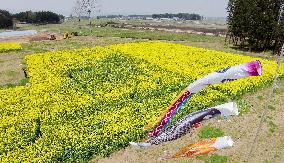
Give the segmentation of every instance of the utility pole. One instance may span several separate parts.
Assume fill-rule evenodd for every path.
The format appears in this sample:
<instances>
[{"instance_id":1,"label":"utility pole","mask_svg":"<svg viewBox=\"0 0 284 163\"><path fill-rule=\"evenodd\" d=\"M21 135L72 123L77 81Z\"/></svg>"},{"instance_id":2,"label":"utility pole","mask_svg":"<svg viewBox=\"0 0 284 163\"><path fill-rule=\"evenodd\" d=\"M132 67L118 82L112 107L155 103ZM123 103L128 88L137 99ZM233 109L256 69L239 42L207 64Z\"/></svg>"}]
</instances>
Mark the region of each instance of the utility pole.
<instances>
[{"instance_id":1,"label":"utility pole","mask_svg":"<svg viewBox=\"0 0 284 163\"><path fill-rule=\"evenodd\" d=\"M91 27L91 7L89 5L87 11L88 12L89 24Z\"/></svg>"}]
</instances>

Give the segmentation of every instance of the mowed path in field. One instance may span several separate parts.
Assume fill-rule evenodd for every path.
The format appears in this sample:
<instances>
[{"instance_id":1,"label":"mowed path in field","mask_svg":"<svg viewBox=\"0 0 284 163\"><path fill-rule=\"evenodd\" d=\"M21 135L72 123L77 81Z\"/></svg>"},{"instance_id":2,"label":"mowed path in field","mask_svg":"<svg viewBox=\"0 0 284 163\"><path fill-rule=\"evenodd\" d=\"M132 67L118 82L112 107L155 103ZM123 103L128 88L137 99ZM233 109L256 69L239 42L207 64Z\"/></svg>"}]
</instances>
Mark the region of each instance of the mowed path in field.
<instances>
[{"instance_id":1,"label":"mowed path in field","mask_svg":"<svg viewBox=\"0 0 284 163\"><path fill-rule=\"evenodd\" d=\"M116 162L116 163L131 162L143 163L160 162L204 162L195 157L191 158L185 158L170 160L161 160L164 158L173 154L186 145L199 141L198 133L202 126L212 125L213 126L221 129L227 136L231 136L235 143L233 147L225 149L212 153L223 156L228 156L228 162L243 162L247 160L249 151L251 147L258 124L259 125L261 114L265 106L268 101L267 96L272 89L269 87L244 96L243 99L251 105L249 112L239 116L233 117L227 120L212 119L204 123L201 127L196 129L179 139L174 141L164 143L164 144L153 146L147 149L140 149L129 146L125 149L117 152L106 158L94 158L91 162L111 163ZM267 162L280 163L284 162L284 118L284 82L282 81L275 92L270 104L266 119L263 123L256 146L252 156L249 156L249 162Z\"/></svg>"},{"instance_id":2,"label":"mowed path in field","mask_svg":"<svg viewBox=\"0 0 284 163\"><path fill-rule=\"evenodd\" d=\"M24 67L23 62L23 53L19 52L5 52L1 54L0 55L0 86L2 86L8 84L14 84L18 83L21 79L24 79L24 73L22 69Z\"/></svg>"}]
</instances>

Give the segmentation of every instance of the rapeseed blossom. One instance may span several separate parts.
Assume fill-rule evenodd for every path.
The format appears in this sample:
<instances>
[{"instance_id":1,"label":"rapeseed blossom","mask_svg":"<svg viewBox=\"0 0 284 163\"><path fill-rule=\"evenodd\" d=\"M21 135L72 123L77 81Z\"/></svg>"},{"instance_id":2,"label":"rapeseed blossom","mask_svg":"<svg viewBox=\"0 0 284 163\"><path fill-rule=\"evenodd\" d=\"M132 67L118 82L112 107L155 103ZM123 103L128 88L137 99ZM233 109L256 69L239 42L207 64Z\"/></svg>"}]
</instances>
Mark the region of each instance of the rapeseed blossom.
<instances>
[{"instance_id":1,"label":"rapeseed blossom","mask_svg":"<svg viewBox=\"0 0 284 163\"><path fill-rule=\"evenodd\" d=\"M20 44L12 42L0 42L0 52L2 52L14 50L18 50L22 49L22 46Z\"/></svg>"},{"instance_id":2,"label":"rapeseed blossom","mask_svg":"<svg viewBox=\"0 0 284 163\"><path fill-rule=\"evenodd\" d=\"M142 42L138 43L131 43L77 50L50 52L26 56L30 81L30 85L0 90L0 162L31 162L87 160L94 155L107 155L128 145L129 141L140 141L147 133L142 129L146 124L154 122L176 96L191 82L213 71L238 64L255 60L260 60L263 65L263 76L243 79L220 85L212 85L196 94L179 114L178 118L188 113L224 102L246 93L268 85L272 82L277 65L275 62L257 58L175 44L159 42ZM284 76L284 67L281 66L280 76Z\"/></svg>"}]
</instances>

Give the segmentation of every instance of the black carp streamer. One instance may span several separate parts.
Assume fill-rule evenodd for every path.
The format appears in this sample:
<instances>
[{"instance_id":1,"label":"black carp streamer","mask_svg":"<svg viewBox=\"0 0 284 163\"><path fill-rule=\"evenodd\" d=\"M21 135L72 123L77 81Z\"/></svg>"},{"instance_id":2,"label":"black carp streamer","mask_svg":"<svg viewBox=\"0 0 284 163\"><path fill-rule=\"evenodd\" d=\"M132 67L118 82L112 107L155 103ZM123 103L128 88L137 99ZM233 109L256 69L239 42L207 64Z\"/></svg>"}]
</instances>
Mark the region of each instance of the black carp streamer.
<instances>
[{"instance_id":1,"label":"black carp streamer","mask_svg":"<svg viewBox=\"0 0 284 163\"><path fill-rule=\"evenodd\" d=\"M210 108L195 112L188 115L181 119L180 119L168 128L164 130L156 137L152 137L144 143L140 143L130 142L131 145L135 146L144 147L161 144L161 143L174 140L179 138L189 132L192 127L193 126L205 120L207 120L217 116L221 116L228 117L233 115L237 115L239 114L238 109L236 103L232 102L220 105Z\"/></svg>"}]
</instances>

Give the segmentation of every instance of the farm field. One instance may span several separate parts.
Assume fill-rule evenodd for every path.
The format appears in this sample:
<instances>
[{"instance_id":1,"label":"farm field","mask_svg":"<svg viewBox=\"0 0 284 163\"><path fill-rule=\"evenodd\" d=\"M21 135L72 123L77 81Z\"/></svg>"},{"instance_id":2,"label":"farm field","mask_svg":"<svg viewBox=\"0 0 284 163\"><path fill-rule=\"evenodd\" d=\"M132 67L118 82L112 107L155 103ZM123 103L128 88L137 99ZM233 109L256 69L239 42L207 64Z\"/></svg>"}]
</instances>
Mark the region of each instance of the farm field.
<instances>
[{"instance_id":1,"label":"farm field","mask_svg":"<svg viewBox=\"0 0 284 163\"><path fill-rule=\"evenodd\" d=\"M13 50L18 50L22 49L21 45L16 43L0 43L0 52L3 52Z\"/></svg>"},{"instance_id":2,"label":"farm field","mask_svg":"<svg viewBox=\"0 0 284 163\"><path fill-rule=\"evenodd\" d=\"M89 47L100 46L104 46L119 43L128 42L145 41L158 39L164 41L182 44L197 47L228 52L257 57L262 57L271 60L275 60L274 56L269 52L255 52L243 51L224 43L224 38L215 36L207 36L192 34L177 33L169 32L140 30L136 29L130 30L126 30L108 27L98 28L94 27L90 28L85 20L78 24L76 20L70 20L60 24L52 24L33 26L35 25L26 25L20 28L20 30L28 30L33 29L45 35L48 34L54 34L59 38L54 41L30 41L32 38L23 37L11 39L0 39L0 42L18 42L22 44L22 51L13 51L2 53L0 56L0 61L5 61L6 64L0 64L0 70L5 69L0 80L0 86L17 84L24 76L22 68L25 68L24 59L25 55L42 52ZM81 35L67 40L62 39L64 32L73 32L76 31ZM102 25L110 20L101 20L93 22L94 25ZM13 70L16 74L12 76L4 75ZM8 62L10 66L3 68L8 64ZM34 40L38 40L36 36Z\"/></svg>"},{"instance_id":3,"label":"farm field","mask_svg":"<svg viewBox=\"0 0 284 163\"><path fill-rule=\"evenodd\" d=\"M186 35L167 32L152 32L141 30L125 30L108 27L98 28L70 28L71 21L65 24L41 26L28 26L24 28L37 28L46 32L56 32L61 35L64 31L81 30L82 35L68 40L64 40L33 42L21 42L21 48L2 51L0 55L1 95L0 106L1 118L0 161L5 162L10 161L55 162L76 161L111 162L115 159L119 162L157 162L161 156L173 152L187 144L198 140L198 135L204 127L222 128L223 132L230 135L236 139L236 147L220 151L208 156L177 160L170 160L170 162L197 161L205 161L217 157L232 162L244 161L261 112L267 100L266 96L269 92L277 65L273 56L262 53L244 52L234 49L228 45L223 45L223 37L198 35L190 34ZM189 83L211 72L227 67L254 60L260 60L263 66L263 76L244 79L220 85L213 85L197 94L176 117L178 118L197 110L234 100L240 104L242 115L228 120L211 120L198 129L179 140L171 142L146 150L127 147L129 141L142 141L147 137L143 127L150 122L154 122L169 104ZM283 81L279 81L279 86L274 95L268 118L263 129L258 149L252 160L260 157L262 161L282 162L283 158L283 139L280 135L283 131L282 109L283 99ZM283 63L279 73L280 78L284 78L284 68ZM28 77L27 79L21 68L27 69ZM267 141L272 144L267 145Z\"/></svg>"}]
</instances>

